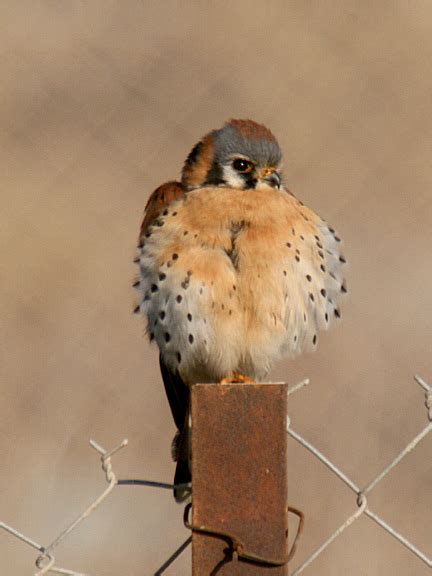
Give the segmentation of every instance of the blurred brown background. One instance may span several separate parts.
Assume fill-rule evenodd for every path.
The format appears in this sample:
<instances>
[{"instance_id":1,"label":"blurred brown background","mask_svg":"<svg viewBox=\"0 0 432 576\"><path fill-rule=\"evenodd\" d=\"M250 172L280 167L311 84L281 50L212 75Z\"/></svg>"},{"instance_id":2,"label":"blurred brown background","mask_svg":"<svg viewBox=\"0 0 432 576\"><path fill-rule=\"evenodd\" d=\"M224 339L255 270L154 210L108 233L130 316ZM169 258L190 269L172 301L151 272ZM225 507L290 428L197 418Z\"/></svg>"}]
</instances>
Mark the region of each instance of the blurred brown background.
<instances>
[{"instance_id":1,"label":"blurred brown background","mask_svg":"<svg viewBox=\"0 0 432 576\"><path fill-rule=\"evenodd\" d=\"M292 424L363 486L427 423L422 394L411 378L416 371L432 379L430 348L432 333L432 223L431 106L432 6L428 0L380 2L246 1L229 2L67 1L18 2L3 0L0 5L0 126L1 205L0 218L1 403L0 408L0 518L41 543L49 543L104 487L98 459L87 443L90 436L109 448L126 436L131 444L113 461L120 475L172 481L173 467L168 450L174 429L158 371L156 349L147 345L143 321L133 315L134 248L145 200L158 183L178 176L184 158L201 136L230 117L249 117L269 125L284 148L286 181L294 192L338 229L345 240L350 294L343 307L343 322L322 338L319 352L276 367L272 379L294 383L309 375L313 384L291 400ZM186 537L181 511L168 493L147 489L118 487L107 502L56 551L59 565L100 576L151 574ZM430 437L370 495L371 507L431 556L432 470ZM429 575L429 569L369 520L362 517L304 573L324 575ZM290 501L305 510L309 521L295 564L308 556L355 508L353 495L302 448L290 442ZM33 574L34 551L4 532L0 534L1 575ZM167 574L184 576L191 573L187 552Z\"/></svg>"}]
</instances>

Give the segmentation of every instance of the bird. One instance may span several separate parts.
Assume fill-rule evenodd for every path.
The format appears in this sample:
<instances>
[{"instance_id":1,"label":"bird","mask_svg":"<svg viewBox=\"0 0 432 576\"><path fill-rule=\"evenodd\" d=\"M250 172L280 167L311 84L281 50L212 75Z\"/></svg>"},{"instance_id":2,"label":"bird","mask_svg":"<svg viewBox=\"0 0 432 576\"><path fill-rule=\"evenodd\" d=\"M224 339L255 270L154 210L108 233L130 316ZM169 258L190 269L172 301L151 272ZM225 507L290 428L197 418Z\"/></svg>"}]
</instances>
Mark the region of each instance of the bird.
<instances>
[{"instance_id":1,"label":"bird","mask_svg":"<svg viewBox=\"0 0 432 576\"><path fill-rule=\"evenodd\" d=\"M148 199L139 235L137 260L139 275L134 287L139 291L139 301L134 311L146 316L148 337L158 345L161 374L177 431L172 447L173 457L177 464L174 480L174 496L179 503L191 498L190 389L195 383L243 383L263 381L276 361L317 347L319 332L341 317L339 302L342 294L347 291L343 273L346 260L341 250L341 239L331 226L294 196L285 185L282 173L282 152L276 138L268 128L252 120L230 119L221 128L210 131L193 147L184 164L180 181L170 181L158 187Z\"/></svg>"}]
</instances>

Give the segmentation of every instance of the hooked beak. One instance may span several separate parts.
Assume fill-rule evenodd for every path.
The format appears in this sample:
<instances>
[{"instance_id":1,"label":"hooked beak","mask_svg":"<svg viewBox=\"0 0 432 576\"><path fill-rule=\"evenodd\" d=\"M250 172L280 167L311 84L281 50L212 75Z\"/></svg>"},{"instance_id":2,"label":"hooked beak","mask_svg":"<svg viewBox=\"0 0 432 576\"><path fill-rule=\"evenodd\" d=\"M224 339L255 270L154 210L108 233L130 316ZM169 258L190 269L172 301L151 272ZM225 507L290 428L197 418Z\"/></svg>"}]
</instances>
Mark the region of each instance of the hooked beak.
<instances>
[{"instance_id":1,"label":"hooked beak","mask_svg":"<svg viewBox=\"0 0 432 576\"><path fill-rule=\"evenodd\" d=\"M275 171L272 172L272 173L264 177L263 180L265 182L270 186L279 189L281 184L281 177L279 173Z\"/></svg>"}]
</instances>

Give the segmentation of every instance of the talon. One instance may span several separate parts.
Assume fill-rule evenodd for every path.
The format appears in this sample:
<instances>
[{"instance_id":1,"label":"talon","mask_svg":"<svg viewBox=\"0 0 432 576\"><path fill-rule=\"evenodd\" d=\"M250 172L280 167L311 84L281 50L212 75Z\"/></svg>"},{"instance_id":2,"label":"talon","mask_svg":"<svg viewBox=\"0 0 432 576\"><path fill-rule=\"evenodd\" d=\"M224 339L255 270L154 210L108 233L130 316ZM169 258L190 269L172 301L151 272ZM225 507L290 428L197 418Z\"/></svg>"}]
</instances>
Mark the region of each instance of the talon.
<instances>
[{"instance_id":1,"label":"talon","mask_svg":"<svg viewBox=\"0 0 432 576\"><path fill-rule=\"evenodd\" d=\"M246 375L241 374L237 372L235 372L231 374L233 375L223 378L220 382L220 384L232 384L241 383L252 384L256 383L255 380Z\"/></svg>"}]
</instances>

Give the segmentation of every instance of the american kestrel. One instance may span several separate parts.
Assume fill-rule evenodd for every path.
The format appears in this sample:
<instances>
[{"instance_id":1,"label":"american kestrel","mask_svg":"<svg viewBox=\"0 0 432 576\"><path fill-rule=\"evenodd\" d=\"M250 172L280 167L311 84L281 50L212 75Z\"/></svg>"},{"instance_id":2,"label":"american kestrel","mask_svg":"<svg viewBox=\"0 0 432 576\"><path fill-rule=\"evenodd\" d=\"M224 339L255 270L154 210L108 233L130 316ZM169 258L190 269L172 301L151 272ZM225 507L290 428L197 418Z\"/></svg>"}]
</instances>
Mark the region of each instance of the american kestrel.
<instances>
[{"instance_id":1,"label":"american kestrel","mask_svg":"<svg viewBox=\"0 0 432 576\"><path fill-rule=\"evenodd\" d=\"M149 337L159 346L161 371L173 417L179 432L173 444L173 454L178 461L174 483L176 500L181 501L191 492L184 486L190 482L189 462L189 387L195 383L263 380L276 360L316 347L319 330L326 329L335 317L340 317L339 304L340 294L346 291L341 269L346 260L340 252L340 239L332 228L283 186L281 174L282 153L271 130L251 120L231 120L220 129L208 133L191 151L184 164L181 181L167 182L155 190L148 201L139 239L140 280L135 285L142 295L137 309L147 316Z\"/></svg>"}]
</instances>

